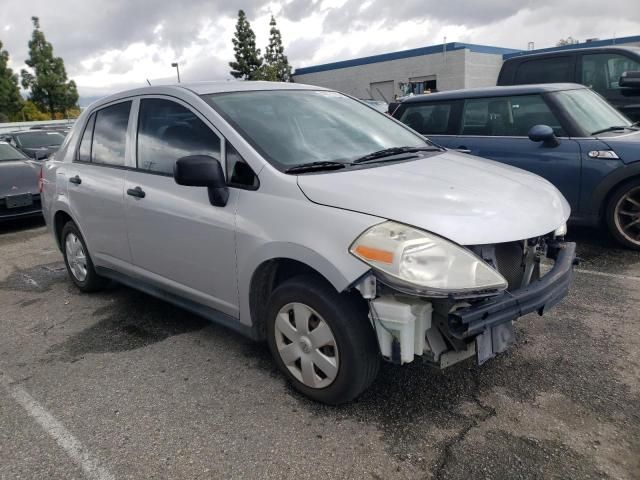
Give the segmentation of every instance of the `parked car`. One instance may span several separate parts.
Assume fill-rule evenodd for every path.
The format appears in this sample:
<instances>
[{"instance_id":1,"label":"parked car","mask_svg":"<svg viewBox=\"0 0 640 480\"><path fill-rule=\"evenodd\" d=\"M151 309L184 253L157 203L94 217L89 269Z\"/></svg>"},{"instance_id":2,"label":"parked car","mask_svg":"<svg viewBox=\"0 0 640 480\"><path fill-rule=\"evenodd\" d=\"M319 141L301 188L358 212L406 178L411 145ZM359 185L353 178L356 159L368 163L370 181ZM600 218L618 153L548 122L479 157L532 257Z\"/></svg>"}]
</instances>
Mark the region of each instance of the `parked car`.
<instances>
[{"instance_id":1,"label":"parked car","mask_svg":"<svg viewBox=\"0 0 640 480\"><path fill-rule=\"evenodd\" d=\"M602 96L611 104L635 122L640 121L640 47L609 46L563 50L532 54L518 54L504 61L496 85L503 86L529 84L570 82L582 84L591 88Z\"/></svg>"},{"instance_id":2,"label":"parked car","mask_svg":"<svg viewBox=\"0 0 640 480\"><path fill-rule=\"evenodd\" d=\"M441 149L396 121L341 93L312 86L266 82L220 82L147 87L111 96L86 109L54 159L43 163L44 209L47 224L62 251L71 280L83 292L95 291L110 278L181 306L259 340L266 340L279 368L300 392L318 401L334 404L352 400L375 379L381 357L398 364L412 362L416 355L442 368L473 356L482 363L513 343L513 320L531 311L544 312L565 296L572 280L575 244L563 241L570 206L554 186L530 172ZM541 278L539 263L546 255L554 267Z\"/></svg>"},{"instance_id":3,"label":"parked car","mask_svg":"<svg viewBox=\"0 0 640 480\"><path fill-rule=\"evenodd\" d=\"M0 142L0 222L18 218L41 215L39 184L39 173L41 167L24 154L5 142Z\"/></svg>"},{"instance_id":4,"label":"parked car","mask_svg":"<svg viewBox=\"0 0 640 480\"><path fill-rule=\"evenodd\" d=\"M5 133L0 136L2 140L9 143L30 157L38 160L43 159L57 151L64 140L66 135L57 131L47 130L27 130Z\"/></svg>"},{"instance_id":5,"label":"parked car","mask_svg":"<svg viewBox=\"0 0 640 480\"><path fill-rule=\"evenodd\" d=\"M640 250L640 129L597 94L584 86L573 84L546 84L529 86L497 87L452 91L413 97L404 101L394 113L395 117L442 146L509 164L535 173L547 179L561 191L571 206L573 222L591 226L607 225L614 236L622 245Z\"/></svg>"}]
</instances>

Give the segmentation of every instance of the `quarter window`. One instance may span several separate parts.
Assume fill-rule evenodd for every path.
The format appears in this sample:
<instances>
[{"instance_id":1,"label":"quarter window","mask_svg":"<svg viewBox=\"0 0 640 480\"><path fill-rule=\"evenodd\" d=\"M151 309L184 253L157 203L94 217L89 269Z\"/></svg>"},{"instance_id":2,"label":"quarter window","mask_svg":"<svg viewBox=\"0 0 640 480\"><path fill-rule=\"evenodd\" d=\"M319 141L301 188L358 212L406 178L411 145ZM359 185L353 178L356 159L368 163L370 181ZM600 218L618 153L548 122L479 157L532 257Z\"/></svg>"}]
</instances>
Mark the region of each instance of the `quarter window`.
<instances>
[{"instance_id":1,"label":"quarter window","mask_svg":"<svg viewBox=\"0 0 640 480\"><path fill-rule=\"evenodd\" d=\"M566 136L559 122L540 95L523 95L521 96L469 99L465 101L463 116L462 135L497 136L527 136L530 128L535 125L549 125L558 136Z\"/></svg>"},{"instance_id":2,"label":"quarter window","mask_svg":"<svg viewBox=\"0 0 640 480\"><path fill-rule=\"evenodd\" d=\"M125 156L126 134L128 123L131 102L127 101L107 107L96 112L95 123L91 153L91 161L95 163L117 166L125 166Z\"/></svg>"},{"instance_id":3,"label":"quarter window","mask_svg":"<svg viewBox=\"0 0 640 480\"><path fill-rule=\"evenodd\" d=\"M220 138L201 120L192 111L177 103L167 99L141 99L138 127L137 152L137 167L142 170L172 175L175 162L182 157L192 155L208 155L220 160Z\"/></svg>"},{"instance_id":4,"label":"quarter window","mask_svg":"<svg viewBox=\"0 0 640 480\"><path fill-rule=\"evenodd\" d=\"M258 188L259 183L257 177L251 168L235 148L227 141L226 144L226 162L228 182L229 186L234 186L242 188L254 189Z\"/></svg>"},{"instance_id":5,"label":"quarter window","mask_svg":"<svg viewBox=\"0 0 640 480\"><path fill-rule=\"evenodd\" d=\"M406 108L399 120L411 128L422 134L431 135L448 133L448 128L451 111L451 104L441 103L436 103L432 104L409 104Z\"/></svg>"},{"instance_id":6,"label":"quarter window","mask_svg":"<svg viewBox=\"0 0 640 480\"><path fill-rule=\"evenodd\" d=\"M620 89L619 80L623 72L640 70L640 62L625 56L618 54L603 53L601 54L588 54L583 56L582 69L582 83L587 86L600 93L613 89Z\"/></svg>"},{"instance_id":7,"label":"quarter window","mask_svg":"<svg viewBox=\"0 0 640 480\"><path fill-rule=\"evenodd\" d=\"M570 56L564 56L562 57L557 57L527 61L520 64L516 72L515 81L516 84L551 83L560 82L574 82L574 57Z\"/></svg>"},{"instance_id":8,"label":"quarter window","mask_svg":"<svg viewBox=\"0 0 640 480\"><path fill-rule=\"evenodd\" d=\"M87 123L79 146L77 160L84 162L91 162L91 146L93 135L95 120L95 114L92 114Z\"/></svg>"}]
</instances>

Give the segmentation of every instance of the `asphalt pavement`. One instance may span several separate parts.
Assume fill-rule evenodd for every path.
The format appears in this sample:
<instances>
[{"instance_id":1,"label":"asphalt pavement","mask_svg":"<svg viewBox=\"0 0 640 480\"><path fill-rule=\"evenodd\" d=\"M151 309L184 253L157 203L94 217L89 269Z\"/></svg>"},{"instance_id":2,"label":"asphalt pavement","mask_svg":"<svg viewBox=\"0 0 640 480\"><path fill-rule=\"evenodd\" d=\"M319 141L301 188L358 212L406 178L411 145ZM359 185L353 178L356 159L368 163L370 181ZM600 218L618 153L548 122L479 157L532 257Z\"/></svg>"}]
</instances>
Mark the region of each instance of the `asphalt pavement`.
<instances>
[{"instance_id":1,"label":"asphalt pavement","mask_svg":"<svg viewBox=\"0 0 640 480\"><path fill-rule=\"evenodd\" d=\"M402 367L385 364L373 386L357 401L337 408L312 403L292 390L275 368L265 347L189 313L118 284L96 294L80 294L69 281L59 252L39 219L0 225L0 479L240 478L505 479L591 478L640 479L640 253L621 249L605 234L588 228L570 232L583 260L568 298L544 316L529 315L516 323L517 344L509 351L479 367L468 361L440 372L418 362Z\"/></svg>"}]
</instances>

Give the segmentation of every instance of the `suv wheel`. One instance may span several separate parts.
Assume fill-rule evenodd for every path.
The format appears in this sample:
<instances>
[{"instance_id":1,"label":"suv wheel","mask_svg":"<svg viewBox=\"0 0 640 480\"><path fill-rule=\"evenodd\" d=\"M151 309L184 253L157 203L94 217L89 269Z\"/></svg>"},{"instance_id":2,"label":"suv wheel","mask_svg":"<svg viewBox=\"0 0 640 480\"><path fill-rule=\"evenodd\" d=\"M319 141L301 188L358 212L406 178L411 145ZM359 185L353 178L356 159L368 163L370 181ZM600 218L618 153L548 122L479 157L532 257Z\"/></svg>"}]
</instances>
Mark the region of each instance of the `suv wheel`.
<instances>
[{"instance_id":1,"label":"suv wheel","mask_svg":"<svg viewBox=\"0 0 640 480\"><path fill-rule=\"evenodd\" d=\"M622 185L615 190L608 203L606 213L606 220L609 229L618 242L627 247L640 250L640 179L634 179Z\"/></svg>"},{"instance_id":2,"label":"suv wheel","mask_svg":"<svg viewBox=\"0 0 640 480\"><path fill-rule=\"evenodd\" d=\"M75 223L69 221L64 225L61 235L61 241L64 260L70 277L74 284L83 292L91 292L99 290L104 287L106 280L97 274L83 238Z\"/></svg>"},{"instance_id":3,"label":"suv wheel","mask_svg":"<svg viewBox=\"0 0 640 480\"><path fill-rule=\"evenodd\" d=\"M276 363L297 390L314 400L330 404L339 404L352 400L365 390L375 378L379 369L380 359L376 337L367 317L366 304L349 295L337 293L331 285L316 276L304 275L287 280L275 289L269 301L267 326L268 344Z\"/></svg>"}]
</instances>

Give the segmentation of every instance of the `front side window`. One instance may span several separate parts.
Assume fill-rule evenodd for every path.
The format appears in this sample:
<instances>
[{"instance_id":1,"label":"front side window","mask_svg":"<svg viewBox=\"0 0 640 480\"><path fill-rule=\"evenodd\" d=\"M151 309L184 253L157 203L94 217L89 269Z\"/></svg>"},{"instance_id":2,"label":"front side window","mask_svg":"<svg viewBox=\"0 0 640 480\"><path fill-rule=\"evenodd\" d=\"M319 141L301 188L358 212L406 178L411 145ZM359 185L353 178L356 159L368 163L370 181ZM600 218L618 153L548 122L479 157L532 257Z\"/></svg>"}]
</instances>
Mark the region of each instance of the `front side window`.
<instances>
[{"instance_id":1,"label":"front side window","mask_svg":"<svg viewBox=\"0 0 640 480\"><path fill-rule=\"evenodd\" d=\"M0 162L5 161L17 160L30 158L21 152L17 150L9 144L4 143L0 143Z\"/></svg>"},{"instance_id":2,"label":"front side window","mask_svg":"<svg viewBox=\"0 0 640 480\"><path fill-rule=\"evenodd\" d=\"M600 93L613 89L620 89L619 82L620 76L627 71L636 71L640 70L640 62L625 56L619 54L605 53L599 54L584 54L582 64L582 83Z\"/></svg>"},{"instance_id":3,"label":"front side window","mask_svg":"<svg viewBox=\"0 0 640 480\"><path fill-rule=\"evenodd\" d=\"M551 94L554 98L578 126L582 131L582 135L591 135L597 132L602 131L611 127L629 127L633 124L631 121L602 98L591 90L586 88L555 92Z\"/></svg>"},{"instance_id":4,"label":"front side window","mask_svg":"<svg viewBox=\"0 0 640 480\"><path fill-rule=\"evenodd\" d=\"M566 135L559 122L540 94L528 95L488 98L470 99L465 101L463 112L462 135L497 136L527 136L530 128L536 125L546 125L551 127L558 136Z\"/></svg>"},{"instance_id":5,"label":"front side window","mask_svg":"<svg viewBox=\"0 0 640 480\"><path fill-rule=\"evenodd\" d=\"M125 156L126 134L128 123L131 102L127 101L110 106L97 111L96 114L92 146L91 151L91 161L94 163L116 166L125 166Z\"/></svg>"},{"instance_id":6,"label":"front side window","mask_svg":"<svg viewBox=\"0 0 640 480\"><path fill-rule=\"evenodd\" d=\"M206 155L220 160L220 138L201 120L189 109L175 102L163 99L141 99L138 126L137 153L137 167L142 170L170 175L173 175L173 168L176 161L181 157L193 155Z\"/></svg>"},{"instance_id":7,"label":"front side window","mask_svg":"<svg viewBox=\"0 0 640 480\"><path fill-rule=\"evenodd\" d=\"M531 60L524 62L518 66L515 78L515 84L521 84L549 83L564 82L574 82L574 56L563 56L543 59Z\"/></svg>"},{"instance_id":8,"label":"front side window","mask_svg":"<svg viewBox=\"0 0 640 480\"><path fill-rule=\"evenodd\" d=\"M423 138L359 102L339 93L330 91L292 90L272 90L268 91L251 91L204 95L204 99L230 123L268 161L278 168L283 169L293 166L325 161L345 163L376 151L400 146L425 147L431 145Z\"/></svg>"},{"instance_id":9,"label":"front side window","mask_svg":"<svg viewBox=\"0 0 640 480\"><path fill-rule=\"evenodd\" d=\"M422 134L431 135L448 133L448 128L452 105L447 103L421 104L415 104L408 104L405 110L399 119L411 128Z\"/></svg>"}]
</instances>

